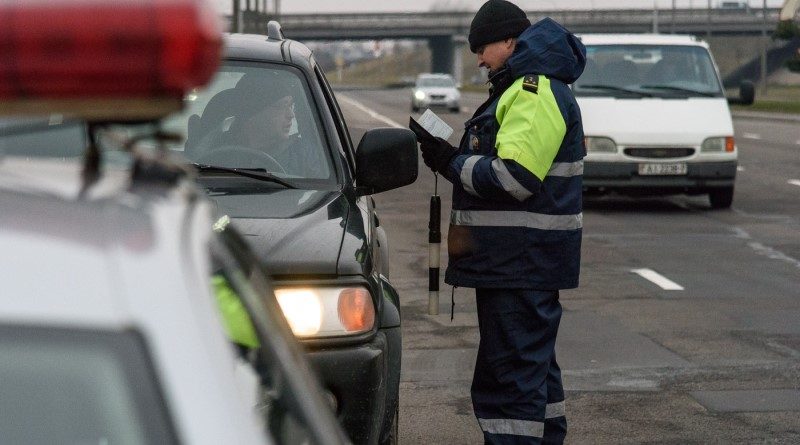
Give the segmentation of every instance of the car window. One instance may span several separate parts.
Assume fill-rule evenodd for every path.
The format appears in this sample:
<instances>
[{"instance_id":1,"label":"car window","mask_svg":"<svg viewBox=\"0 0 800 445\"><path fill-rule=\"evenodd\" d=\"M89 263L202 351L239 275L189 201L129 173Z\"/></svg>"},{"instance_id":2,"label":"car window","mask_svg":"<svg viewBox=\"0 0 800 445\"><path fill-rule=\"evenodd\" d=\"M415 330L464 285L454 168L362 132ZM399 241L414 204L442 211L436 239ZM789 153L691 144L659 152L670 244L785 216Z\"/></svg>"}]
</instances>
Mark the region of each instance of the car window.
<instances>
[{"instance_id":1,"label":"car window","mask_svg":"<svg viewBox=\"0 0 800 445\"><path fill-rule=\"evenodd\" d=\"M0 444L115 444L128 445L177 443L161 398L145 347L139 336L133 332L110 332L12 326L0 326L0 408Z\"/></svg>"},{"instance_id":2,"label":"car window","mask_svg":"<svg viewBox=\"0 0 800 445\"><path fill-rule=\"evenodd\" d=\"M10 118L0 119L0 155L9 155L35 158L39 157L78 158L82 157L87 146L88 141L85 124L76 122L64 122L62 115L53 115L45 118Z\"/></svg>"},{"instance_id":3,"label":"car window","mask_svg":"<svg viewBox=\"0 0 800 445\"><path fill-rule=\"evenodd\" d=\"M705 48L697 46L665 45L587 45L587 62L584 72L574 85L575 95L613 95L624 94L623 89L644 92L650 95L722 95L721 86L709 54Z\"/></svg>"},{"instance_id":4,"label":"car window","mask_svg":"<svg viewBox=\"0 0 800 445\"><path fill-rule=\"evenodd\" d=\"M283 65L268 63L243 63L229 62L220 69L207 88L193 92L186 97L186 106L182 113L167 120L163 125L165 129L186 135L185 143L171 148L183 153L184 158L196 163L235 168L259 169L284 178L335 180L328 146L323 134L319 117L304 76L297 69Z\"/></svg>"},{"instance_id":5,"label":"car window","mask_svg":"<svg viewBox=\"0 0 800 445\"><path fill-rule=\"evenodd\" d=\"M417 82L417 86L422 87L454 87L455 85L454 80L446 77L427 77L425 78L420 78Z\"/></svg>"}]
</instances>

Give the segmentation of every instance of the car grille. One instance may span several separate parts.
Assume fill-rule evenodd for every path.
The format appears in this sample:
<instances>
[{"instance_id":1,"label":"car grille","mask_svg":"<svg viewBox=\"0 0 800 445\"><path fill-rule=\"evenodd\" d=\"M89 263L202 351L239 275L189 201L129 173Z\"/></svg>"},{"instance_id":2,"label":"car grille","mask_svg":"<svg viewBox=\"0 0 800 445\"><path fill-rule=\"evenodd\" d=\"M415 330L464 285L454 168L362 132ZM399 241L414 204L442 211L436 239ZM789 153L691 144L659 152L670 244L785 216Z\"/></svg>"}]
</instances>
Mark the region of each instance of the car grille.
<instances>
[{"instance_id":1,"label":"car grille","mask_svg":"<svg viewBox=\"0 0 800 445\"><path fill-rule=\"evenodd\" d=\"M431 99L438 100L444 99L447 96L443 95L431 95Z\"/></svg>"},{"instance_id":2,"label":"car grille","mask_svg":"<svg viewBox=\"0 0 800 445\"><path fill-rule=\"evenodd\" d=\"M628 156L646 158L679 158L691 156L695 153L695 148L667 147L659 147L655 148L649 147L647 148L631 147L624 149L624 153Z\"/></svg>"}]
</instances>

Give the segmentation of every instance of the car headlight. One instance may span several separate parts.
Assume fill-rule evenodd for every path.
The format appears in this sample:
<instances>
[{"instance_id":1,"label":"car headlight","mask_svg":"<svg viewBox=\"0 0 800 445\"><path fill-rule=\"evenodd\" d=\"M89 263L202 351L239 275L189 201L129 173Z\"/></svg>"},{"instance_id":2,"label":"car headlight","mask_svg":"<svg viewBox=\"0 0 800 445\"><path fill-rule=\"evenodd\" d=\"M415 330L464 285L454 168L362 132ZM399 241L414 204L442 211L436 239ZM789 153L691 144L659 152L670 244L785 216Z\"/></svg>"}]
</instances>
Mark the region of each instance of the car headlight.
<instances>
[{"instance_id":1,"label":"car headlight","mask_svg":"<svg viewBox=\"0 0 800 445\"><path fill-rule=\"evenodd\" d=\"M427 97L426 96L425 92L421 91L417 91L414 93L414 97L418 100L423 100Z\"/></svg>"},{"instance_id":2,"label":"car headlight","mask_svg":"<svg viewBox=\"0 0 800 445\"><path fill-rule=\"evenodd\" d=\"M701 152L733 152L735 148L735 144L734 139L731 135L727 137L714 137L708 138L704 140L701 146Z\"/></svg>"},{"instance_id":3,"label":"car headlight","mask_svg":"<svg viewBox=\"0 0 800 445\"><path fill-rule=\"evenodd\" d=\"M279 304L295 336L300 337L322 337L355 335L369 331L373 328L375 321L375 310L370 292L366 288L354 286L346 287L294 287L276 288L275 294Z\"/></svg>"},{"instance_id":4,"label":"car headlight","mask_svg":"<svg viewBox=\"0 0 800 445\"><path fill-rule=\"evenodd\" d=\"M608 153L617 153L617 146L615 142L611 139L606 137L585 137L585 144L587 152Z\"/></svg>"}]
</instances>

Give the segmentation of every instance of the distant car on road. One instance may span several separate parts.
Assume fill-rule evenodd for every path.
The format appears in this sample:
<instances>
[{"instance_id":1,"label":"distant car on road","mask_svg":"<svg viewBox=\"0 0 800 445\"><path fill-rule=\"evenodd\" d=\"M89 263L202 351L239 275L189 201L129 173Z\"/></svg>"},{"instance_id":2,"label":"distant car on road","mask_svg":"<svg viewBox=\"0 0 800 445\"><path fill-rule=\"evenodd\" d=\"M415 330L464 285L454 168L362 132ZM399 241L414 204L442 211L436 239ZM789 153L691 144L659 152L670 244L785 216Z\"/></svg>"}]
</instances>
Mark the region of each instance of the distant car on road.
<instances>
[{"instance_id":1,"label":"distant car on road","mask_svg":"<svg viewBox=\"0 0 800 445\"><path fill-rule=\"evenodd\" d=\"M421 108L432 107L446 107L452 112L458 112L460 109L460 92L454 78L448 74L437 74L423 73L418 76L412 89L411 104L412 111L419 112Z\"/></svg>"},{"instance_id":2,"label":"distant car on road","mask_svg":"<svg viewBox=\"0 0 800 445\"><path fill-rule=\"evenodd\" d=\"M356 147L353 143L333 92L307 46L284 38L277 22L269 22L269 36L228 34L223 64L210 86L187 96L185 112L163 126L187 135L186 143L173 147L198 169L198 181L215 203L219 216L227 215L247 240L275 282L277 298L296 336L302 340L343 425L354 442L369 444L396 444L401 354L400 297L389 280L387 240L371 195L411 183L417 176L417 150L415 135L408 129L386 128L369 130Z\"/></svg>"}]
</instances>

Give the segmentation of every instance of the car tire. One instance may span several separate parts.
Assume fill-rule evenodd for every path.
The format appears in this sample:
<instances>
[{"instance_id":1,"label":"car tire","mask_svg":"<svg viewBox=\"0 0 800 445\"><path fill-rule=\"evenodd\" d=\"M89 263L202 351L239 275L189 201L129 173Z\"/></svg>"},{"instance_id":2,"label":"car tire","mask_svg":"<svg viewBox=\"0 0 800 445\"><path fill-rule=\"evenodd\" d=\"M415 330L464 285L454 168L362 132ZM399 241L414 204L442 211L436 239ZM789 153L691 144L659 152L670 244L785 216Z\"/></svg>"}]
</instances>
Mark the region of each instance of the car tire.
<instances>
[{"instance_id":1,"label":"car tire","mask_svg":"<svg viewBox=\"0 0 800 445\"><path fill-rule=\"evenodd\" d=\"M458 106L454 106L456 107L451 107L450 110L452 113L456 113L460 112L460 107Z\"/></svg>"},{"instance_id":2,"label":"car tire","mask_svg":"<svg viewBox=\"0 0 800 445\"><path fill-rule=\"evenodd\" d=\"M389 435L380 445L399 445L399 405L395 410L393 421Z\"/></svg>"},{"instance_id":3,"label":"car tire","mask_svg":"<svg viewBox=\"0 0 800 445\"><path fill-rule=\"evenodd\" d=\"M413 106L411 108L412 112L419 112L419 107Z\"/></svg>"},{"instance_id":4,"label":"car tire","mask_svg":"<svg viewBox=\"0 0 800 445\"><path fill-rule=\"evenodd\" d=\"M717 209L730 208L732 204L734 189L733 187L725 187L727 188L714 189L709 192L709 198L710 204L712 208Z\"/></svg>"}]
</instances>

